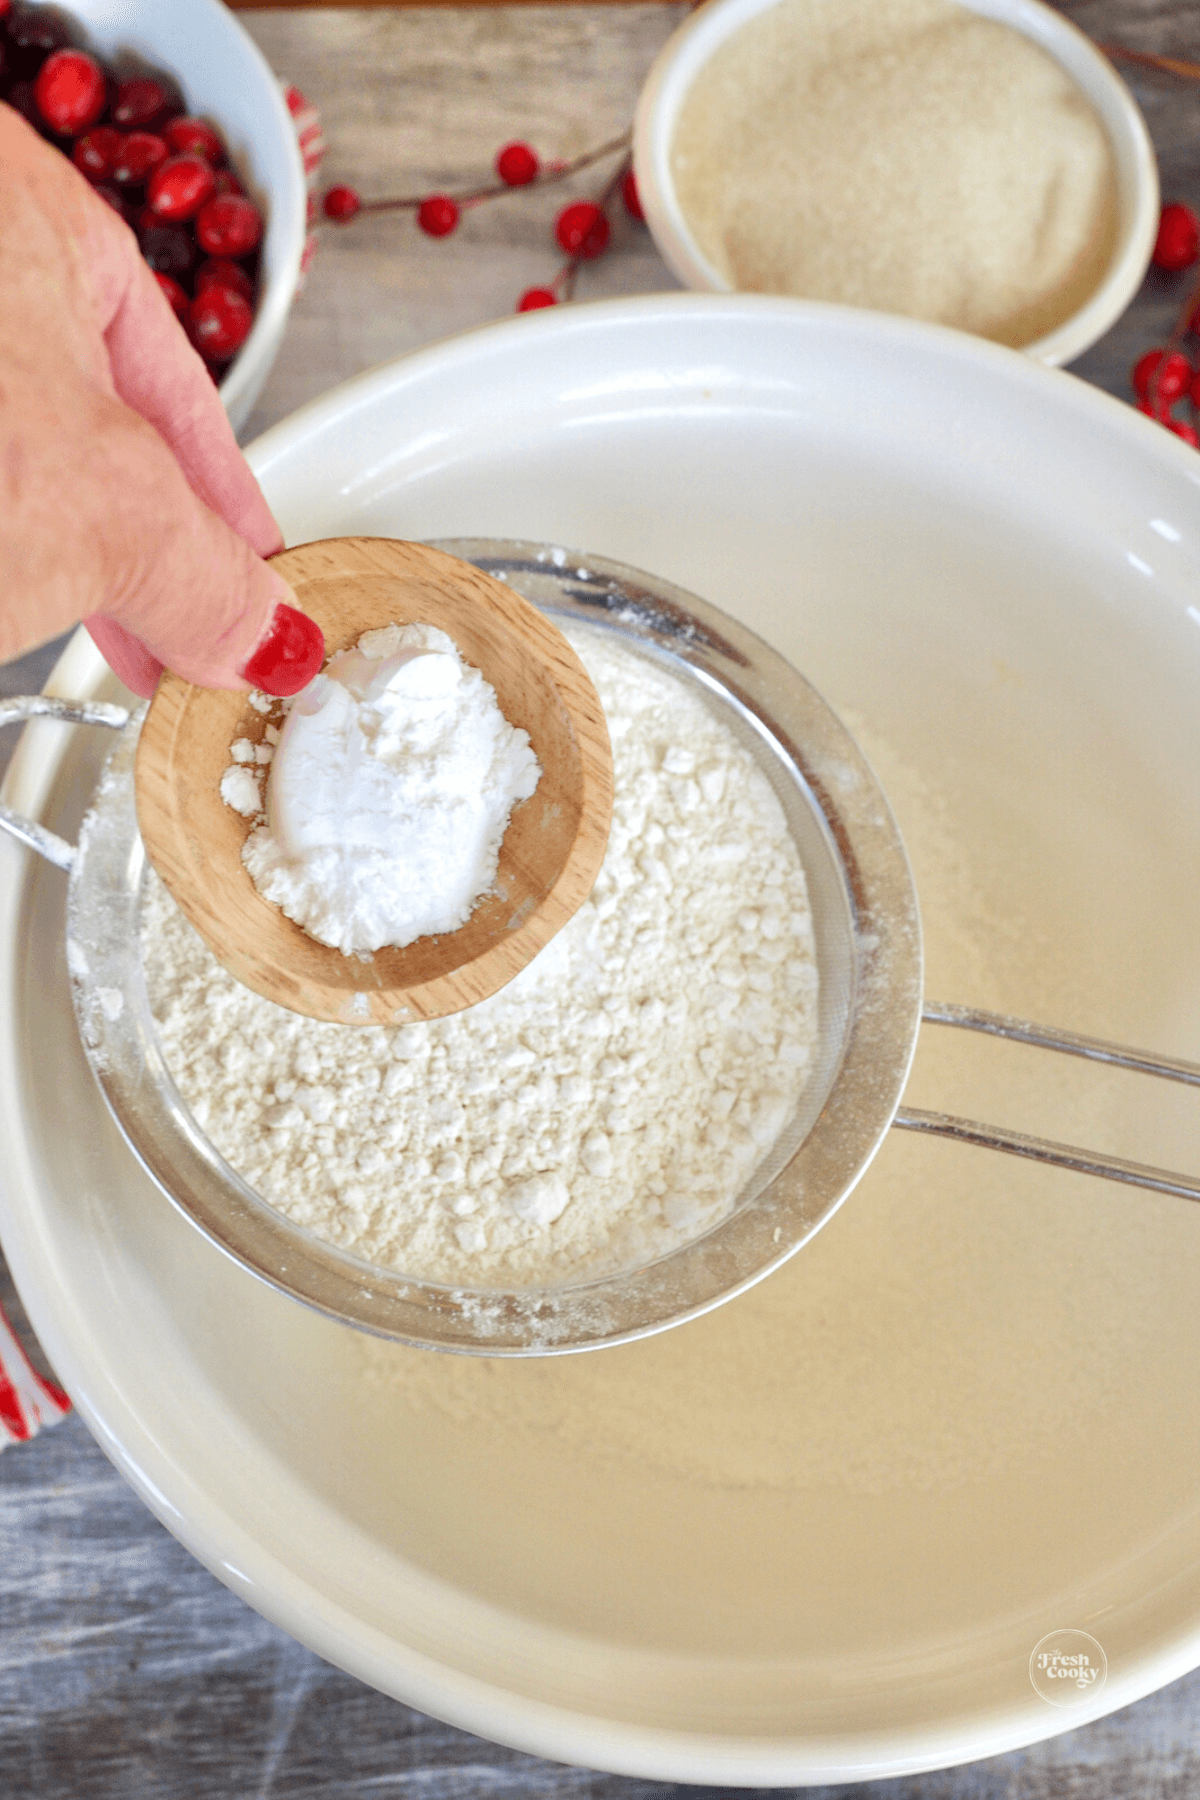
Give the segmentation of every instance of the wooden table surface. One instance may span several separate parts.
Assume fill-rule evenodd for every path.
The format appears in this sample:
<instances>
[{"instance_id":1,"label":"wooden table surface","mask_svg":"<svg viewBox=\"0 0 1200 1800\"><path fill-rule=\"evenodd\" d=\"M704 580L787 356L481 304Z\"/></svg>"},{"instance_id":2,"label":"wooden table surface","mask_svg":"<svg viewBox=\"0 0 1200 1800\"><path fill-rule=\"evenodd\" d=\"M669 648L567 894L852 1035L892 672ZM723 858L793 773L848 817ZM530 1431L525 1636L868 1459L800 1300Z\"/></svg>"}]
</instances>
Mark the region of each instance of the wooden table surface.
<instances>
[{"instance_id":1,"label":"wooden table surface","mask_svg":"<svg viewBox=\"0 0 1200 1800\"><path fill-rule=\"evenodd\" d=\"M596 1774L506 1751L417 1714L330 1667L254 1614L194 1561L150 1516L74 1417L0 1456L0 1800L484 1800L484 1796L650 1800L718 1792ZM620 5L260 10L240 14L275 69L299 85L321 109L330 143L325 178L350 180L366 197L436 189L485 176L496 147L510 138L530 138L545 154L570 157L623 130L650 60L686 8L638 4ZM471 212L455 237L434 243L402 215L327 231L246 438L346 376L447 334L508 313L522 289L546 281L557 265L547 229L561 195L515 195ZM947 1772L818 1792L883 1800L1117 1800L1185 1800L1200 1793L1200 1671L1119 1714L1027 1750ZM1200 206L1200 86L1127 68L1157 144L1165 194ZM1080 0L1068 10L1097 40L1200 61L1200 0ZM1168 329L1178 286L1152 274L1134 306L1075 372L1122 396L1131 362ZM581 298L675 286L639 227L618 230L614 251L583 274ZM0 670L0 693L36 690L54 660L52 647ZM26 1331L18 1300L0 1262L0 1298Z\"/></svg>"}]
</instances>

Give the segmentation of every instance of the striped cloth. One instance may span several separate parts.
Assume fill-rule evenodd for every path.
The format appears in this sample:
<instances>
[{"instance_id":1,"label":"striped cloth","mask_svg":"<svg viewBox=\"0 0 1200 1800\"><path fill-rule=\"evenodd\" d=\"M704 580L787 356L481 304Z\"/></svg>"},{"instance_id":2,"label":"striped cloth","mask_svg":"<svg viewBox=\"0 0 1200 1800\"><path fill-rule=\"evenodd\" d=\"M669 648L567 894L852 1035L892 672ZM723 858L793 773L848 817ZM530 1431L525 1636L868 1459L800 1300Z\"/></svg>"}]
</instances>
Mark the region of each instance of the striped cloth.
<instances>
[{"instance_id":1,"label":"striped cloth","mask_svg":"<svg viewBox=\"0 0 1200 1800\"><path fill-rule=\"evenodd\" d=\"M31 1364L4 1311L0 1307L0 1451L13 1443L29 1440L44 1426L54 1424L70 1410L71 1402L61 1388L41 1376Z\"/></svg>"}]
</instances>

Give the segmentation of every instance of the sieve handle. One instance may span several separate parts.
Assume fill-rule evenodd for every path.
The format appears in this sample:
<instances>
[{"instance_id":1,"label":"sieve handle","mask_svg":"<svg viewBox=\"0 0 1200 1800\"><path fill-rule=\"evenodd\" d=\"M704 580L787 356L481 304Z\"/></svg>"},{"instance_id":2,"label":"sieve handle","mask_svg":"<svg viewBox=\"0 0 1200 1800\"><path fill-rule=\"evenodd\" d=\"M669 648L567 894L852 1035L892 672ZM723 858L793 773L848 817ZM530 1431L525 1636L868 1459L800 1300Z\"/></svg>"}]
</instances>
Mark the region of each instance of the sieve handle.
<instances>
[{"instance_id":1,"label":"sieve handle","mask_svg":"<svg viewBox=\"0 0 1200 1800\"><path fill-rule=\"evenodd\" d=\"M50 718L64 723L101 725L114 729L123 728L131 716L127 708L101 701L74 701L46 695L30 695L0 700L0 727L40 718ZM0 802L0 828L56 866L69 870L75 859L75 847L42 825Z\"/></svg>"},{"instance_id":2,"label":"sieve handle","mask_svg":"<svg viewBox=\"0 0 1200 1800\"><path fill-rule=\"evenodd\" d=\"M901 1107L892 1121L895 1127L952 1139L1191 1200L1200 1201L1200 1180L1162 1169L945 1114ZM925 1003L922 1022L955 1026L1200 1087L1200 1063L1149 1054L1104 1040L1039 1025L1013 1017L949 1004Z\"/></svg>"}]
</instances>

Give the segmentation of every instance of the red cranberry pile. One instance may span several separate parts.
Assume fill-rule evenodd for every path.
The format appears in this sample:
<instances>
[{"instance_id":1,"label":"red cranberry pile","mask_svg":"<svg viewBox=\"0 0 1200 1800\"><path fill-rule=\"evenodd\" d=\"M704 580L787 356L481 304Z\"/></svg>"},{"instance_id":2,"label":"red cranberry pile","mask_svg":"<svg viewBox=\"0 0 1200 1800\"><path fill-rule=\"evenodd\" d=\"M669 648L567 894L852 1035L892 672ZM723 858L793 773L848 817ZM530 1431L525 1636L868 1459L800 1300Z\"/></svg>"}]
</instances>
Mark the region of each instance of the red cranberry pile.
<instances>
[{"instance_id":1,"label":"red cranberry pile","mask_svg":"<svg viewBox=\"0 0 1200 1800\"><path fill-rule=\"evenodd\" d=\"M1193 446L1200 446L1197 425L1200 414L1200 353L1194 346L1200 335L1200 284L1190 289L1167 343L1148 350L1134 366L1130 376L1139 409ZM1200 218L1186 205L1172 202L1163 208L1152 260L1157 269L1175 275L1200 264ZM1175 407L1185 403L1190 417L1176 418ZM1183 346L1191 339L1193 346L1189 357Z\"/></svg>"},{"instance_id":2,"label":"red cranberry pile","mask_svg":"<svg viewBox=\"0 0 1200 1800\"><path fill-rule=\"evenodd\" d=\"M181 96L169 76L142 71L122 75L109 70L73 43L69 27L58 9L0 1L0 96L71 160L96 191L136 232L140 251L216 380L246 339L254 320L262 217L228 166L224 143L210 123L187 115Z\"/></svg>"},{"instance_id":3,"label":"red cranberry pile","mask_svg":"<svg viewBox=\"0 0 1200 1800\"><path fill-rule=\"evenodd\" d=\"M590 165L621 152L623 158L597 201L579 200L566 205L556 216L553 239L567 258L549 285L530 288L521 295L516 310L527 311L551 306L572 297L580 265L602 255L609 245L612 227L609 210L618 192L628 217L640 222L645 219L628 153L629 133L571 161L544 163L528 144L516 141L502 147L494 160L498 183L468 190L456 195L436 194L364 202L353 187L342 184L331 187L322 198L326 218L343 225L359 216L400 210L413 211L418 226L428 235L439 239L455 231L466 209L499 197L509 190L564 181Z\"/></svg>"}]
</instances>

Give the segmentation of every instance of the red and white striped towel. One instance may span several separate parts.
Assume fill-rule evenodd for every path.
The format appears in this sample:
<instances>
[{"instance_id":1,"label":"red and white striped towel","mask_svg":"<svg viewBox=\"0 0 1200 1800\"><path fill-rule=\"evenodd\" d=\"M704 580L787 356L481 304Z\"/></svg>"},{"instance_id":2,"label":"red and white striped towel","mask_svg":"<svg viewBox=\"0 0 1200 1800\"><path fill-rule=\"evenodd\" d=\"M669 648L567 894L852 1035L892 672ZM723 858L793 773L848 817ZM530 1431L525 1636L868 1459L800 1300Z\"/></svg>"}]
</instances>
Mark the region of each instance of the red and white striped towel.
<instances>
[{"instance_id":1,"label":"red and white striped towel","mask_svg":"<svg viewBox=\"0 0 1200 1800\"><path fill-rule=\"evenodd\" d=\"M24 1441L34 1436L42 1427L56 1423L71 1409L71 1402L61 1388L41 1376L31 1364L4 1311L0 1307L0 1451L12 1443Z\"/></svg>"},{"instance_id":2,"label":"red and white striped towel","mask_svg":"<svg viewBox=\"0 0 1200 1800\"><path fill-rule=\"evenodd\" d=\"M316 204L312 191L315 186L326 148L326 141L318 111L293 84L282 82L283 93L296 133L309 189L308 218L310 224L316 219ZM317 241L315 233L310 230L307 236L301 260L301 283L315 253Z\"/></svg>"}]
</instances>

